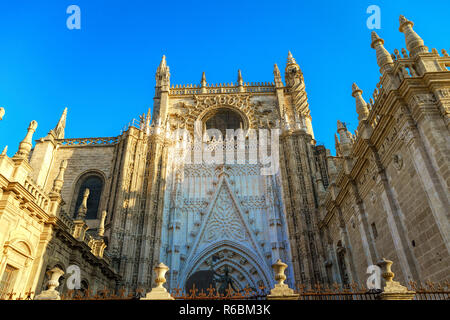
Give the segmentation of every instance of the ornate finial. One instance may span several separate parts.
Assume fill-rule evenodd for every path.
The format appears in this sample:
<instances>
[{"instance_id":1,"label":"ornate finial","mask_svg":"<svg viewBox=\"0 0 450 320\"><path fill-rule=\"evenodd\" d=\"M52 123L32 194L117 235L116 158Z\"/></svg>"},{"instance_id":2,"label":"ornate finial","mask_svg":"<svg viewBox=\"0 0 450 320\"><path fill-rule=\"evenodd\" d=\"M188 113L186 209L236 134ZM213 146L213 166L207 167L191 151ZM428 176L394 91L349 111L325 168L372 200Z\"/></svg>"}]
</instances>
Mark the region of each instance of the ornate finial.
<instances>
[{"instance_id":1,"label":"ornate finial","mask_svg":"<svg viewBox=\"0 0 450 320\"><path fill-rule=\"evenodd\" d=\"M338 120L337 121L337 130L339 134L339 142L337 142L337 136L335 136L336 142L336 148L341 154L341 156L347 156L350 154L352 146L351 134L350 133L346 127L345 124Z\"/></svg>"},{"instance_id":2,"label":"ornate finial","mask_svg":"<svg viewBox=\"0 0 450 320\"><path fill-rule=\"evenodd\" d=\"M383 291L381 294L381 299L386 300L413 300L415 292L413 291L409 291L407 287L401 285L398 281L394 281L393 279L395 275L391 269L393 262L384 258L382 258L377 264L382 270L382 276L384 280L384 286Z\"/></svg>"},{"instance_id":3,"label":"ornate finial","mask_svg":"<svg viewBox=\"0 0 450 320\"><path fill-rule=\"evenodd\" d=\"M374 31L372 31L371 34L371 38L372 42L371 47L374 48L374 42L381 42L381 44L384 44L384 40L378 36L378 34Z\"/></svg>"},{"instance_id":4,"label":"ornate finial","mask_svg":"<svg viewBox=\"0 0 450 320\"><path fill-rule=\"evenodd\" d=\"M278 259L275 264L272 265L273 270L274 268L275 276L275 280L276 280L278 285L284 285L284 281L286 280L285 270L288 266L288 265L284 263L279 259Z\"/></svg>"},{"instance_id":5,"label":"ornate finial","mask_svg":"<svg viewBox=\"0 0 450 320\"><path fill-rule=\"evenodd\" d=\"M288 51L287 64L296 64L296 60L295 59L290 51Z\"/></svg>"},{"instance_id":6,"label":"ornate finial","mask_svg":"<svg viewBox=\"0 0 450 320\"><path fill-rule=\"evenodd\" d=\"M356 105L356 110L358 114L358 119L359 121L366 120L369 114L369 111L366 103L362 96L362 92L356 84L357 83L353 83L352 88L352 96L355 97Z\"/></svg>"},{"instance_id":7,"label":"ornate finial","mask_svg":"<svg viewBox=\"0 0 450 320\"><path fill-rule=\"evenodd\" d=\"M240 68L238 71L238 79L237 77L238 86L243 86L243 80Z\"/></svg>"},{"instance_id":8,"label":"ornate finial","mask_svg":"<svg viewBox=\"0 0 450 320\"><path fill-rule=\"evenodd\" d=\"M268 299L295 299L299 296L293 292L295 291L286 284L284 282L286 279L285 271L288 265L284 263L279 259L272 265L275 275L275 281L277 281L274 287L270 292L270 295L268 295Z\"/></svg>"},{"instance_id":9,"label":"ornate finial","mask_svg":"<svg viewBox=\"0 0 450 320\"><path fill-rule=\"evenodd\" d=\"M162 58L162 59L159 66L158 65L157 71L155 76L156 82L156 87L158 88L162 88L163 91L168 91L170 86L170 71L169 67L166 62L166 58L164 54Z\"/></svg>"},{"instance_id":10,"label":"ornate finial","mask_svg":"<svg viewBox=\"0 0 450 320\"><path fill-rule=\"evenodd\" d=\"M162 59L160 63L160 67L163 68L167 66L166 60L166 56L164 55L163 54Z\"/></svg>"},{"instance_id":11,"label":"ornate finial","mask_svg":"<svg viewBox=\"0 0 450 320\"><path fill-rule=\"evenodd\" d=\"M277 65L278 64L274 64L274 72L273 70L274 78L274 82L276 87L279 88L283 87L283 84L280 71Z\"/></svg>"},{"instance_id":12,"label":"ornate finial","mask_svg":"<svg viewBox=\"0 0 450 320\"><path fill-rule=\"evenodd\" d=\"M207 82L206 81L206 76L204 71L202 74L201 83L201 87L206 87Z\"/></svg>"},{"instance_id":13,"label":"ornate finial","mask_svg":"<svg viewBox=\"0 0 450 320\"><path fill-rule=\"evenodd\" d=\"M423 40L413 29L414 23L406 18L401 14L399 20L400 24L399 31L405 34L405 38L407 48L410 52L412 57L419 53L424 53L428 52L428 48L424 44Z\"/></svg>"},{"instance_id":14,"label":"ornate finial","mask_svg":"<svg viewBox=\"0 0 450 320\"><path fill-rule=\"evenodd\" d=\"M277 65L278 64L274 64L274 70L273 72L275 77L279 76L280 78L281 76L281 74L279 69Z\"/></svg>"},{"instance_id":15,"label":"ornate finial","mask_svg":"<svg viewBox=\"0 0 450 320\"><path fill-rule=\"evenodd\" d=\"M360 89L355 82L354 84L353 82L352 87L352 96L356 96L355 95L358 91L362 93L362 89L361 91Z\"/></svg>"},{"instance_id":16,"label":"ornate finial","mask_svg":"<svg viewBox=\"0 0 450 320\"><path fill-rule=\"evenodd\" d=\"M343 129L346 129L345 125L339 120L337 120L337 130L339 131Z\"/></svg>"},{"instance_id":17,"label":"ornate finial","mask_svg":"<svg viewBox=\"0 0 450 320\"><path fill-rule=\"evenodd\" d=\"M404 24L405 23L409 23L413 24L412 22L407 19L406 18L404 15L400 15L399 18L399 20L400 26Z\"/></svg>"},{"instance_id":18,"label":"ornate finial","mask_svg":"<svg viewBox=\"0 0 450 320\"><path fill-rule=\"evenodd\" d=\"M64 271L57 267L54 267L54 268L48 271L47 270L47 274L50 279L47 284L47 289L37 296L36 295L35 300L61 300L59 292L54 289L60 285L59 283L59 279L64 273Z\"/></svg>"},{"instance_id":19,"label":"ornate finial","mask_svg":"<svg viewBox=\"0 0 450 320\"><path fill-rule=\"evenodd\" d=\"M67 167L67 160L62 160L60 165L60 169L57 177L54 181L52 192L60 193L63 185L64 179L64 174Z\"/></svg>"},{"instance_id":20,"label":"ornate finial","mask_svg":"<svg viewBox=\"0 0 450 320\"><path fill-rule=\"evenodd\" d=\"M393 63L392 57L384 47L384 40L378 36L378 34L374 31L372 31L371 36L372 41L371 46L372 48L376 50L377 63L381 69L382 73L383 72L387 69L391 69L390 68Z\"/></svg>"},{"instance_id":21,"label":"ornate finial","mask_svg":"<svg viewBox=\"0 0 450 320\"><path fill-rule=\"evenodd\" d=\"M87 212L87 202L90 192L91 191L87 188L86 188L83 195L83 198L77 213L77 220L84 220L85 217Z\"/></svg>"},{"instance_id":22,"label":"ornate finial","mask_svg":"<svg viewBox=\"0 0 450 320\"><path fill-rule=\"evenodd\" d=\"M174 299L167 291L162 285L166 282L165 275L169 269L164 263L159 263L154 269L156 276L155 282L157 286L153 288L150 292L146 294L146 297L142 300L174 300Z\"/></svg>"},{"instance_id":23,"label":"ornate finial","mask_svg":"<svg viewBox=\"0 0 450 320\"><path fill-rule=\"evenodd\" d=\"M2 156L6 156L8 148L8 146L6 145L3 150L1 154Z\"/></svg>"},{"instance_id":24,"label":"ornate finial","mask_svg":"<svg viewBox=\"0 0 450 320\"><path fill-rule=\"evenodd\" d=\"M104 235L105 221L107 214L106 210L104 210L103 209L98 231L98 236L103 237Z\"/></svg>"},{"instance_id":25,"label":"ornate finial","mask_svg":"<svg viewBox=\"0 0 450 320\"><path fill-rule=\"evenodd\" d=\"M5 109L2 107L0 107L0 120L2 120L4 115L5 115Z\"/></svg>"},{"instance_id":26,"label":"ornate finial","mask_svg":"<svg viewBox=\"0 0 450 320\"><path fill-rule=\"evenodd\" d=\"M15 155L16 159L17 158L27 159L32 146L32 137L36 129L38 124L34 119L30 124L28 128L27 133L25 137L19 145L19 149Z\"/></svg>"},{"instance_id":27,"label":"ornate finial","mask_svg":"<svg viewBox=\"0 0 450 320\"><path fill-rule=\"evenodd\" d=\"M163 263L159 263L154 269L157 276L155 280L155 282L157 285L156 289L157 288L163 288L163 284L166 282L165 275L168 270L169 272L169 267L168 267Z\"/></svg>"}]
</instances>

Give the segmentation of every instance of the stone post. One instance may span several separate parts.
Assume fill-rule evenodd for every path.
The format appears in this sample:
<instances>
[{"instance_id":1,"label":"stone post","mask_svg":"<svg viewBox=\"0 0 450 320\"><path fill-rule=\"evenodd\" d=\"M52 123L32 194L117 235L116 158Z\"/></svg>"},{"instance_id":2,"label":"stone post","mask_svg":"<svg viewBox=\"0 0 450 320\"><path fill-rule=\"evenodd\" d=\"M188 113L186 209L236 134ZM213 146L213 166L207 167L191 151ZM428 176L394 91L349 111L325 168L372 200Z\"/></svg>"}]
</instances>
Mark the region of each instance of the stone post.
<instances>
[{"instance_id":1,"label":"stone post","mask_svg":"<svg viewBox=\"0 0 450 320\"><path fill-rule=\"evenodd\" d=\"M293 291L287 284L284 283L285 279L286 281L285 270L288 266L288 265L284 263L279 259L272 265L275 275L275 279L277 282L267 297L268 300L297 300L300 296Z\"/></svg>"},{"instance_id":2,"label":"stone post","mask_svg":"<svg viewBox=\"0 0 450 320\"><path fill-rule=\"evenodd\" d=\"M163 286L163 285L166 281L165 276L166 272L170 269L167 266L162 263L161 263L155 267L154 270L157 276L155 280L157 286L150 291L150 292L145 295L147 296L141 300L174 300L174 299L167 290Z\"/></svg>"},{"instance_id":3,"label":"stone post","mask_svg":"<svg viewBox=\"0 0 450 320\"><path fill-rule=\"evenodd\" d=\"M34 120L30 122L25 138L21 141L19 145L19 149L15 155L15 158L19 158L28 160L28 156L30 151L31 151L32 145L32 138L38 124L35 120Z\"/></svg>"},{"instance_id":4,"label":"stone post","mask_svg":"<svg viewBox=\"0 0 450 320\"><path fill-rule=\"evenodd\" d=\"M86 232L89 228L86 223L85 221L85 217L87 212L87 200L91 191L87 187L84 192L83 198L77 213L76 219L74 221L74 228L72 232L73 237L80 241L84 241L86 233Z\"/></svg>"},{"instance_id":5,"label":"stone post","mask_svg":"<svg viewBox=\"0 0 450 320\"><path fill-rule=\"evenodd\" d=\"M403 286L398 282L393 280L395 274L391 271L391 267L393 262L384 258L376 264L382 269L382 276L384 280L384 284L383 291L379 297L382 300L412 300L415 295L415 291L409 291L407 287Z\"/></svg>"},{"instance_id":6,"label":"stone post","mask_svg":"<svg viewBox=\"0 0 450 320\"><path fill-rule=\"evenodd\" d=\"M50 279L47 284L48 288L47 290L43 291L33 299L37 300L61 300L59 292L54 289L59 286L59 279L64 273L64 271L63 271L57 267L54 267L54 268L48 271L47 274L48 275Z\"/></svg>"}]
</instances>

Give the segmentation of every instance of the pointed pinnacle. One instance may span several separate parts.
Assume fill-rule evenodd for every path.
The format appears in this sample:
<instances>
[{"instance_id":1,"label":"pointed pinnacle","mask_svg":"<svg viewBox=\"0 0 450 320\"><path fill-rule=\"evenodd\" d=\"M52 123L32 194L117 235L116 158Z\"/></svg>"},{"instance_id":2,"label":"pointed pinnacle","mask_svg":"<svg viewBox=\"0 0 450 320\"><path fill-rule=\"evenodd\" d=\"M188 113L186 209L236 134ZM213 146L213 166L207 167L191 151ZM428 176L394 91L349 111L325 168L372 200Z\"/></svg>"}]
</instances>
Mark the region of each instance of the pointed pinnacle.
<instances>
[{"instance_id":1,"label":"pointed pinnacle","mask_svg":"<svg viewBox=\"0 0 450 320\"><path fill-rule=\"evenodd\" d=\"M399 30L400 28L400 32L402 32L402 29L405 24L410 24L412 27L414 24L414 23L406 18L405 16L401 15L400 14L399 21L400 25Z\"/></svg>"},{"instance_id":2,"label":"pointed pinnacle","mask_svg":"<svg viewBox=\"0 0 450 320\"><path fill-rule=\"evenodd\" d=\"M290 51L288 51L287 63L290 64L296 64L296 60L295 59Z\"/></svg>"},{"instance_id":3,"label":"pointed pinnacle","mask_svg":"<svg viewBox=\"0 0 450 320\"><path fill-rule=\"evenodd\" d=\"M352 86L352 96L355 97L355 95L358 93L356 92L362 93L363 91L358 87L356 83L353 83Z\"/></svg>"},{"instance_id":4,"label":"pointed pinnacle","mask_svg":"<svg viewBox=\"0 0 450 320\"><path fill-rule=\"evenodd\" d=\"M242 70L238 69L238 82L239 82L243 81L242 74L241 75L241 71Z\"/></svg>"},{"instance_id":5,"label":"pointed pinnacle","mask_svg":"<svg viewBox=\"0 0 450 320\"><path fill-rule=\"evenodd\" d=\"M378 34L374 31L372 31L371 36L372 44L371 42L371 47L374 48L376 42L381 42L381 46L382 45L384 44L384 40L378 36Z\"/></svg>"},{"instance_id":6,"label":"pointed pinnacle","mask_svg":"<svg viewBox=\"0 0 450 320\"><path fill-rule=\"evenodd\" d=\"M206 85L206 76L204 71L202 74L201 83L201 85L204 86Z\"/></svg>"}]
</instances>

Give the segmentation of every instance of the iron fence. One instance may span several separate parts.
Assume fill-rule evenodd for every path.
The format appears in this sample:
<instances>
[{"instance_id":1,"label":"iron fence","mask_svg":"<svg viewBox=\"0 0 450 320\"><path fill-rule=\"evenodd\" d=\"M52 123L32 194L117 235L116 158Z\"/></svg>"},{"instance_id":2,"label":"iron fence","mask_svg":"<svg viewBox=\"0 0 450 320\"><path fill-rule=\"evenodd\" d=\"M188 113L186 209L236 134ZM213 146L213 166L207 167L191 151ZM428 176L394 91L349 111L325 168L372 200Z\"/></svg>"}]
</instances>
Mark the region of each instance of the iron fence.
<instances>
[{"instance_id":1,"label":"iron fence","mask_svg":"<svg viewBox=\"0 0 450 320\"><path fill-rule=\"evenodd\" d=\"M325 286L318 284L311 286L301 286L295 289L293 293L298 294L298 300L340 300L344 301L367 300L378 300L381 291L369 290L355 283L347 286L342 286L336 283L330 286ZM258 288L246 288L236 291L230 287L222 292L211 286L205 290L196 288L195 285L188 291L178 288L170 290L172 297L176 300L267 300L267 297L270 293L270 289L263 286ZM60 295L61 300L135 300L145 297L146 291L142 288L135 290L125 290L125 288L118 290L108 290L107 288L94 292L88 288L83 290L70 290ZM434 283L428 280L424 285L411 281L409 284L409 290L415 291L414 300L450 300L450 283L446 281L442 283ZM31 289L23 294L18 294L15 292L11 292L1 295L0 300L34 300L34 293Z\"/></svg>"},{"instance_id":2,"label":"iron fence","mask_svg":"<svg viewBox=\"0 0 450 320\"><path fill-rule=\"evenodd\" d=\"M409 281L409 289L415 291L415 295L414 300L450 300L450 284L447 280L442 283L438 283L436 284L430 281L425 282L425 287L413 281Z\"/></svg>"}]
</instances>

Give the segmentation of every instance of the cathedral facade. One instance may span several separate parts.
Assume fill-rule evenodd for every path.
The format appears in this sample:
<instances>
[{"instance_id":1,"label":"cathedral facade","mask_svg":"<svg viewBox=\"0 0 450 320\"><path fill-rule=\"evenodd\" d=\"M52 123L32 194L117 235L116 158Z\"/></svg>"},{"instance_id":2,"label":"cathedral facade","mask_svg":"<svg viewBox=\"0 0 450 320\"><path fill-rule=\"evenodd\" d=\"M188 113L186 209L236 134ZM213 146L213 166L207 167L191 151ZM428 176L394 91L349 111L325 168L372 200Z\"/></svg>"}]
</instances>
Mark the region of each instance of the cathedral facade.
<instances>
[{"instance_id":1,"label":"cathedral facade","mask_svg":"<svg viewBox=\"0 0 450 320\"><path fill-rule=\"evenodd\" d=\"M370 102L366 102L356 83L352 87L359 123L354 135L338 120L335 157L315 140L303 73L290 51L284 70L284 82L277 64L273 69L274 81L269 83L245 83L239 70L236 83L209 85L204 73L199 84L177 85L170 84L170 69L164 56L156 72L156 86L153 109L128 125L118 137L84 138L65 138L66 109L55 128L32 145L32 137L38 123L33 120L15 156L0 155L0 241L3 251L0 263L1 291L15 290L23 293L28 289L38 292L45 288L47 271L55 267L65 270L71 265L79 265L84 288L151 288L156 264L163 261L170 269L166 276L168 288L187 288L209 277L221 279L226 276L236 289L270 287L275 283L271 266L278 258L288 264L287 283L292 287L339 283L366 283L368 267L384 257L395 261L394 273L402 281L448 280L450 275L449 160L450 58L446 51L429 50L414 30L412 22L400 16L400 30L405 36L407 49L389 54L378 35L372 32L372 42L381 76ZM276 169L267 174L262 170L275 163L262 162L262 147L276 164ZM260 139L266 131L269 142L252 144L252 132Z\"/></svg>"}]
</instances>

